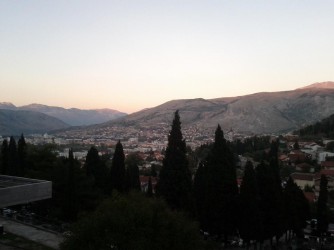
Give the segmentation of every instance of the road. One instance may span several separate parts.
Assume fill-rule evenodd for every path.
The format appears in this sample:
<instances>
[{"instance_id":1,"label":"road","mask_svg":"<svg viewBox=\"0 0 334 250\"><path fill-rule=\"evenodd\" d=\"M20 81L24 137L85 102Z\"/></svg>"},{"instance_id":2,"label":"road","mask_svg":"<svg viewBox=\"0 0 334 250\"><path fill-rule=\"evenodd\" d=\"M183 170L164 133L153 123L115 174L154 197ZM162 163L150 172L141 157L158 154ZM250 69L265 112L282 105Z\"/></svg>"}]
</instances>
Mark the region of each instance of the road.
<instances>
[{"instance_id":1,"label":"road","mask_svg":"<svg viewBox=\"0 0 334 250\"><path fill-rule=\"evenodd\" d=\"M50 247L54 249L59 249L59 244L62 242L63 238L60 234L54 233L37 228L36 227L25 224L19 223L19 222L8 219L1 217L0 218L0 225L3 225L5 233L6 232L7 232L23 237L32 241L37 242L43 245Z\"/></svg>"}]
</instances>

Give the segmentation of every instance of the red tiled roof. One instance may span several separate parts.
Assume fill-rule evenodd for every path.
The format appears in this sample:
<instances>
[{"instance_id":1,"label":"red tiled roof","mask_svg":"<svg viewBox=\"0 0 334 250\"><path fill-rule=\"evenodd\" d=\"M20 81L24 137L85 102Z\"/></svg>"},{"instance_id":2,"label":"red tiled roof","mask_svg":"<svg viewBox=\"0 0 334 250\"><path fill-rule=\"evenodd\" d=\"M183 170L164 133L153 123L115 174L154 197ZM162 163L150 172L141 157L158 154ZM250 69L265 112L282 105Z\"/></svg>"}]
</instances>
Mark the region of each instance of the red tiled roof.
<instances>
[{"instance_id":1,"label":"red tiled roof","mask_svg":"<svg viewBox=\"0 0 334 250\"><path fill-rule=\"evenodd\" d=\"M288 156L290 161L292 162L301 161L305 161L306 157L305 154L301 154L300 153L296 154L289 154Z\"/></svg>"},{"instance_id":2,"label":"red tiled roof","mask_svg":"<svg viewBox=\"0 0 334 250\"><path fill-rule=\"evenodd\" d=\"M331 167L334 168L334 161L323 161L321 164L322 167L329 168Z\"/></svg>"},{"instance_id":3,"label":"red tiled roof","mask_svg":"<svg viewBox=\"0 0 334 250\"><path fill-rule=\"evenodd\" d=\"M327 175L325 176L333 178L334 176L334 170L324 169L322 170L318 173L316 174L315 179L320 179L322 174Z\"/></svg>"},{"instance_id":4,"label":"red tiled roof","mask_svg":"<svg viewBox=\"0 0 334 250\"><path fill-rule=\"evenodd\" d=\"M307 163L299 163L301 164L297 164L296 167L297 168L304 169L308 169L313 167L313 166Z\"/></svg>"}]
</instances>

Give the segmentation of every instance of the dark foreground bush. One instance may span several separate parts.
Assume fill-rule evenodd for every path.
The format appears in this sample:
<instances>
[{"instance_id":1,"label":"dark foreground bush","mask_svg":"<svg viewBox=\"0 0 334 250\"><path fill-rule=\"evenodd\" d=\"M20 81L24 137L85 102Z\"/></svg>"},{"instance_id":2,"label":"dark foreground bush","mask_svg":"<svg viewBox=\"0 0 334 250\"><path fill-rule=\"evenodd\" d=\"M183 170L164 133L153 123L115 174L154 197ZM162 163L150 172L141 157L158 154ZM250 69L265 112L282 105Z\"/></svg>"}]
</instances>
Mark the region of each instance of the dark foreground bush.
<instances>
[{"instance_id":1,"label":"dark foreground bush","mask_svg":"<svg viewBox=\"0 0 334 250\"><path fill-rule=\"evenodd\" d=\"M183 214L171 211L162 200L154 199L150 199L139 193L131 193L127 195L114 194L112 198L104 202L94 213L83 218L73 226L72 232L66 239L61 246L61 250L89 250L107 249L132 250L147 250L152 249L167 250L174 249L190 250L203 249L203 245L199 233L198 225L186 218Z\"/></svg>"}]
</instances>

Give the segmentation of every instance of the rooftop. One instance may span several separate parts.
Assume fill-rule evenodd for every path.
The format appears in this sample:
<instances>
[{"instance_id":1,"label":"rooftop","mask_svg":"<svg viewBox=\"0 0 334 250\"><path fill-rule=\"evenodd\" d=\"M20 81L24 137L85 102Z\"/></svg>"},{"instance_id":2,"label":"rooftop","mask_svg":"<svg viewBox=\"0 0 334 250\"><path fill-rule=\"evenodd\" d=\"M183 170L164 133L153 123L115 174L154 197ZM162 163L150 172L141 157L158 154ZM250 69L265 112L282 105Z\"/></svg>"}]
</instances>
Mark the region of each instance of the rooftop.
<instances>
[{"instance_id":1,"label":"rooftop","mask_svg":"<svg viewBox=\"0 0 334 250\"><path fill-rule=\"evenodd\" d=\"M14 205L23 204L44 199L48 199L52 197L52 182L50 181L41 180L33 179L18 177L4 175L0 175L0 208Z\"/></svg>"}]
</instances>

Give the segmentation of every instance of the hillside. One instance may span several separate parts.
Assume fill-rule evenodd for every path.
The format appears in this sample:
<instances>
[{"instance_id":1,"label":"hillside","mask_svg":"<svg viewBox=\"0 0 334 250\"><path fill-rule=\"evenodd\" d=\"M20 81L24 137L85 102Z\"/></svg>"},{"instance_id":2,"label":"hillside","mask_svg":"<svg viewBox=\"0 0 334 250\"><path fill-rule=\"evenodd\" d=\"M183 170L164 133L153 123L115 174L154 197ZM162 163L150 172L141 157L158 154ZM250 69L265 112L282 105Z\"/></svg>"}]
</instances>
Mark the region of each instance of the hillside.
<instances>
[{"instance_id":1,"label":"hillside","mask_svg":"<svg viewBox=\"0 0 334 250\"><path fill-rule=\"evenodd\" d=\"M320 121L302 128L302 129L295 131L295 135L296 133L302 137L324 137L332 139L334 139L334 114Z\"/></svg>"},{"instance_id":2,"label":"hillside","mask_svg":"<svg viewBox=\"0 0 334 250\"><path fill-rule=\"evenodd\" d=\"M278 133L294 130L306 125L311 124L324 118L334 113L334 89L314 86L306 88L289 91L277 92L266 92L236 97L220 98L208 100L202 99L173 100L156 107L137 112L116 120L99 125L99 127L105 127L115 125L145 127L153 126L162 123L170 124L173 112L178 109L180 112L181 120L184 126L195 125L201 128L210 128L214 129L218 123L226 130L232 128L237 132L249 134ZM334 86L332 81L328 86Z\"/></svg>"},{"instance_id":3,"label":"hillside","mask_svg":"<svg viewBox=\"0 0 334 250\"><path fill-rule=\"evenodd\" d=\"M18 110L0 109L0 135L19 135L22 133L26 134L35 133L44 133L53 130L69 127L69 125L58 119L41 113L32 111Z\"/></svg>"}]
</instances>

